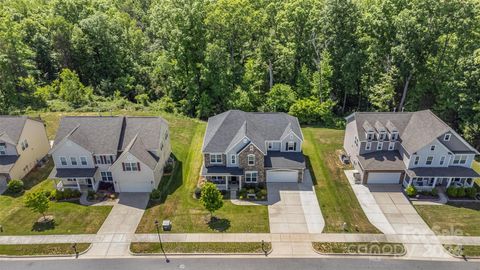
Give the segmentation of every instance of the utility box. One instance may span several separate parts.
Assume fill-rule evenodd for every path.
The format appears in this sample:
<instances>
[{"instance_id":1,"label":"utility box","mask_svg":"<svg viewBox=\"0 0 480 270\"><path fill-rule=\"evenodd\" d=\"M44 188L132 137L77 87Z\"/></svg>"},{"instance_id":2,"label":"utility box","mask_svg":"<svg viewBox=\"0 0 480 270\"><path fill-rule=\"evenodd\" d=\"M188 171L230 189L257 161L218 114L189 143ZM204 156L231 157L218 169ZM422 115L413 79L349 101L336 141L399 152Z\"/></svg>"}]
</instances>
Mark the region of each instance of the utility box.
<instances>
[{"instance_id":1,"label":"utility box","mask_svg":"<svg viewBox=\"0 0 480 270\"><path fill-rule=\"evenodd\" d=\"M163 231L171 231L172 225L170 220L163 220L162 225Z\"/></svg>"}]
</instances>

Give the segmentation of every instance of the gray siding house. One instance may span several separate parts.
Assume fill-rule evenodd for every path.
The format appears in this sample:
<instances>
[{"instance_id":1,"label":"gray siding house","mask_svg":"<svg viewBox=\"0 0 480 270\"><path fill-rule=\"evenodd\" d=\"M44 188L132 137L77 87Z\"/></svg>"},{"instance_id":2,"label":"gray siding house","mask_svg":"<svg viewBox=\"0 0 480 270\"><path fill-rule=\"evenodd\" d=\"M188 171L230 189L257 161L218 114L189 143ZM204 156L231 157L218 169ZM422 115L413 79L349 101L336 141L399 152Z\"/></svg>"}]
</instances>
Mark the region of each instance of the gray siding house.
<instances>
[{"instance_id":1,"label":"gray siding house","mask_svg":"<svg viewBox=\"0 0 480 270\"><path fill-rule=\"evenodd\" d=\"M163 170L171 152L170 140L167 122L159 117L98 116L77 116L71 117L67 116L62 118L50 153L53 158L55 165L49 178L57 179L57 188L62 189L66 188L84 190L112 189L117 192L150 192L157 187L163 174Z\"/></svg>"},{"instance_id":2,"label":"gray siding house","mask_svg":"<svg viewBox=\"0 0 480 270\"><path fill-rule=\"evenodd\" d=\"M219 189L224 190L238 189L246 184L253 185L266 182L302 182L305 165L305 159L302 152L303 135L297 118L284 113L268 113L246 112L235 110L231 110L209 118L206 133L204 138L202 150L204 158L204 163L201 174L207 180L216 184Z\"/></svg>"},{"instance_id":3,"label":"gray siding house","mask_svg":"<svg viewBox=\"0 0 480 270\"><path fill-rule=\"evenodd\" d=\"M356 177L364 184L403 184L404 186L413 185L422 190L429 190L437 186L449 187L451 185L468 187L473 186L474 178L480 177L471 167L475 156L480 153L470 145L458 134L445 123L429 110L414 112L358 112L346 117L347 122L344 143L344 149L350 157L353 165L357 171Z\"/></svg>"}]
</instances>

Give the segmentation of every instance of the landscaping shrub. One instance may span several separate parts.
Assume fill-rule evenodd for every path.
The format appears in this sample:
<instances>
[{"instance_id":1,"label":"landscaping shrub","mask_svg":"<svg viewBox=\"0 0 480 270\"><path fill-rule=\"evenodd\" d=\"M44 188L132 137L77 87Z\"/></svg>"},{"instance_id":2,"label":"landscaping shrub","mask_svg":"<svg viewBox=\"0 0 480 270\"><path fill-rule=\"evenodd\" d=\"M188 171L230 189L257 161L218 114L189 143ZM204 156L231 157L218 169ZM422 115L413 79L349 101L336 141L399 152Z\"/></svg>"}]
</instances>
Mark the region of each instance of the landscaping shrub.
<instances>
[{"instance_id":1,"label":"landscaping shrub","mask_svg":"<svg viewBox=\"0 0 480 270\"><path fill-rule=\"evenodd\" d=\"M95 199L96 195L96 192L92 190L89 190L87 194L87 199L91 200Z\"/></svg>"},{"instance_id":2,"label":"landscaping shrub","mask_svg":"<svg viewBox=\"0 0 480 270\"><path fill-rule=\"evenodd\" d=\"M79 198L81 196L81 192L78 190L68 189L63 190L65 191L55 190L52 192L51 193L50 198L58 201L63 200L71 199L75 198Z\"/></svg>"},{"instance_id":3,"label":"landscaping shrub","mask_svg":"<svg viewBox=\"0 0 480 270\"><path fill-rule=\"evenodd\" d=\"M54 190L51 194L50 199L53 199L57 201L62 200L65 198L63 192L58 190Z\"/></svg>"},{"instance_id":4,"label":"landscaping shrub","mask_svg":"<svg viewBox=\"0 0 480 270\"><path fill-rule=\"evenodd\" d=\"M24 185L23 181L15 179L13 179L9 181L7 185L7 191L12 194L18 194L24 191Z\"/></svg>"},{"instance_id":5,"label":"landscaping shrub","mask_svg":"<svg viewBox=\"0 0 480 270\"><path fill-rule=\"evenodd\" d=\"M473 199L474 199L477 192L476 188L474 187L467 187L469 188L465 188L465 192L467 197Z\"/></svg>"},{"instance_id":6,"label":"landscaping shrub","mask_svg":"<svg viewBox=\"0 0 480 270\"><path fill-rule=\"evenodd\" d=\"M161 194L162 195L160 190L156 189L155 189L151 192L150 197L153 200L159 200L161 198Z\"/></svg>"},{"instance_id":7,"label":"landscaping shrub","mask_svg":"<svg viewBox=\"0 0 480 270\"><path fill-rule=\"evenodd\" d=\"M458 188L457 191L457 197L460 197L461 198L466 196L466 192L464 188Z\"/></svg>"},{"instance_id":8,"label":"landscaping shrub","mask_svg":"<svg viewBox=\"0 0 480 270\"><path fill-rule=\"evenodd\" d=\"M407 195L407 196L412 197L416 196L417 194L417 189L412 185L411 185L407 187L405 191Z\"/></svg>"},{"instance_id":9,"label":"landscaping shrub","mask_svg":"<svg viewBox=\"0 0 480 270\"><path fill-rule=\"evenodd\" d=\"M49 190L44 190L43 192L45 196L45 197L50 198L51 196L51 191Z\"/></svg>"},{"instance_id":10,"label":"landscaping shrub","mask_svg":"<svg viewBox=\"0 0 480 270\"><path fill-rule=\"evenodd\" d=\"M267 190L265 189L260 189L256 192L256 196L258 199L262 199L262 200L266 198L267 196Z\"/></svg>"},{"instance_id":11,"label":"landscaping shrub","mask_svg":"<svg viewBox=\"0 0 480 270\"><path fill-rule=\"evenodd\" d=\"M243 188L239 190L238 195L240 199L246 198L247 194L247 192L246 188Z\"/></svg>"},{"instance_id":12,"label":"landscaping shrub","mask_svg":"<svg viewBox=\"0 0 480 270\"><path fill-rule=\"evenodd\" d=\"M458 195L458 188L452 187L448 187L446 191L448 196L454 198L458 196L457 193Z\"/></svg>"},{"instance_id":13,"label":"landscaping shrub","mask_svg":"<svg viewBox=\"0 0 480 270\"><path fill-rule=\"evenodd\" d=\"M438 197L438 189L437 188L433 188L431 191L431 195L436 197L437 195Z\"/></svg>"},{"instance_id":14,"label":"landscaping shrub","mask_svg":"<svg viewBox=\"0 0 480 270\"><path fill-rule=\"evenodd\" d=\"M164 168L164 173L165 173L167 174L172 172L173 168L173 164L171 163L167 163Z\"/></svg>"}]
</instances>

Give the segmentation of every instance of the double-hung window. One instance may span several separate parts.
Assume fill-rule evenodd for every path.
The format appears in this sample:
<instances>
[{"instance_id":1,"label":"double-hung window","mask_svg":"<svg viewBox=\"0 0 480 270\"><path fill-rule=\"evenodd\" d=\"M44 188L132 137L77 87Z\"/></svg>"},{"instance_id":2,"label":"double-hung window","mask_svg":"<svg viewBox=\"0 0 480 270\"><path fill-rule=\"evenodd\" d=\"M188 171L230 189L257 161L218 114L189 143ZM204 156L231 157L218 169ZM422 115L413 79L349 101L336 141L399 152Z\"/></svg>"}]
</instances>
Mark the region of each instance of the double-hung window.
<instances>
[{"instance_id":1,"label":"double-hung window","mask_svg":"<svg viewBox=\"0 0 480 270\"><path fill-rule=\"evenodd\" d=\"M124 162L126 163L122 163L123 167L123 170L126 171L140 171L140 164L136 162Z\"/></svg>"},{"instance_id":2,"label":"double-hung window","mask_svg":"<svg viewBox=\"0 0 480 270\"><path fill-rule=\"evenodd\" d=\"M70 157L71 163L71 165L76 166L78 164L77 161L76 157Z\"/></svg>"},{"instance_id":3,"label":"double-hung window","mask_svg":"<svg viewBox=\"0 0 480 270\"><path fill-rule=\"evenodd\" d=\"M414 165L418 165L419 163L420 156L419 158L419 156L415 156L414 163Z\"/></svg>"},{"instance_id":4,"label":"double-hung window","mask_svg":"<svg viewBox=\"0 0 480 270\"><path fill-rule=\"evenodd\" d=\"M237 155L233 154L231 156L231 164L236 164L236 156Z\"/></svg>"},{"instance_id":5,"label":"double-hung window","mask_svg":"<svg viewBox=\"0 0 480 270\"><path fill-rule=\"evenodd\" d=\"M81 157L80 158L80 162L82 166L86 166L87 164L87 158L83 156Z\"/></svg>"},{"instance_id":6,"label":"double-hung window","mask_svg":"<svg viewBox=\"0 0 480 270\"><path fill-rule=\"evenodd\" d=\"M453 164L465 164L467 159L467 156L463 155L456 155L454 159Z\"/></svg>"},{"instance_id":7,"label":"double-hung window","mask_svg":"<svg viewBox=\"0 0 480 270\"><path fill-rule=\"evenodd\" d=\"M377 145L377 150L382 150L383 148L383 142L378 142Z\"/></svg>"},{"instance_id":8,"label":"double-hung window","mask_svg":"<svg viewBox=\"0 0 480 270\"><path fill-rule=\"evenodd\" d=\"M369 151L367 150L371 150L371 144L373 143L369 142L366 142L365 149L365 150Z\"/></svg>"},{"instance_id":9,"label":"double-hung window","mask_svg":"<svg viewBox=\"0 0 480 270\"><path fill-rule=\"evenodd\" d=\"M395 142L390 142L388 148L389 152L390 151L394 150L395 146Z\"/></svg>"},{"instance_id":10,"label":"double-hung window","mask_svg":"<svg viewBox=\"0 0 480 270\"><path fill-rule=\"evenodd\" d=\"M439 165L444 165L446 157L444 156L442 156L440 160Z\"/></svg>"},{"instance_id":11,"label":"double-hung window","mask_svg":"<svg viewBox=\"0 0 480 270\"><path fill-rule=\"evenodd\" d=\"M0 146L0 155L6 155L6 145L5 143L1 143Z\"/></svg>"},{"instance_id":12,"label":"double-hung window","mask_svg":"<svg viewBox=\"0 0 480 270\"><path fill-rule=\"evenodd\" d=\"M66 157L60 157L60 161L62 166L66 166L67 165L67 161Z\"/></svg>"},{"instance_id":13,"label":"double-hung window","mask_svg":"<svg viewBox=\"0 0 480 270\"><path fill-rule=\"evenodd\" d=\"M433 162L433 156L428 156L426 160L426 165L431 165Z\"/></svg>"},{"instance_id":14,"label":"double-hung window","mask_svg":"<svg viewBox=\"0 0 480 270\"><path fill-rule=\"evenodd\" d=\"M444 141L450 141L451 136L452 135L448 133L444 135Z\"/></svg>"},{"instance_id":15,"label":"double-hung window","mask_svg":"<svg viewBox=\"0 0 480 270\"><path fill-rule=\"evenodd\" d=\"M258 178L258 172L254 171L250 171L252 172L246 172L245 175L245 182L248 183L256 183Z\"/></svg>"},{"instance_id":16,"label":"double-hung window","mask_svg":"<svg viewBox=\"0 0 480 270\"><path fill-rule=\"evenodd\" d=\"M113 182L113 180L112 173L110 172L101 172L102 181L105 182Z\"/></svg>"},{"instance_id":17,"label":"double-hung window","mask_svg":"<svg viewBox=\"0 0 480 270\"><path fill-rule=\"evenodd\" d=\"M289 141L288 143L287 141L287 147L286 145L287 151L296 151L296 142Z\"/></svg>"},{"instance_id":18,"label":"double-hung window","mask_svg":"<svg viewBox=\"0 0 480 270\"><path fill-rule=\"evenodd\" d=\"M251 154L250 153L247 157L247 162L249 166L251 166L255 165L255 155Z\"/></svg>"},{"instance_id":19,"label":"double-hung window","mask_svg":"<svg viewBox=\"0 0 480 270\"><path fill-rule=\"evenodd\" d=\"M221 164L222 162L222 154L210 154L210 163L213 164Z\"/></svg>"},{"instance_id":20,"label":"double-hung window","mask_svg":"<svg viewBox=\"0 0 480 270\"><path fill-rule=\"evenodd\" d=\"M434 151L436 147L435 145L432 145L430 149L432 151Z\"/></svg>"}]
</instances>

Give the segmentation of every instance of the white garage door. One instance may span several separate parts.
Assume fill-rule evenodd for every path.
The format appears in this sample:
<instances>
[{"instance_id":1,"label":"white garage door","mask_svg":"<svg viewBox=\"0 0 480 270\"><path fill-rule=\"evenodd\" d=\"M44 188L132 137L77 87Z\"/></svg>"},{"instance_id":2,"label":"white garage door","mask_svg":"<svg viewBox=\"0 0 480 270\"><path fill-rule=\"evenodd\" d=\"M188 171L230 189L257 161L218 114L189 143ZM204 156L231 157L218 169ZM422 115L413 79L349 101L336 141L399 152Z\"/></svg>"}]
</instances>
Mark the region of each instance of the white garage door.
<instances>
[{"instance_id":1,"label":"white garage door","mask_svg":"<svg viewBox=\"0 0 480 270\"><path fill-rule=\"evenodd\" d=\"M152 185L150 181L123 181L121 182L120 183L120 192L151 192L152 190Z\"/></svg>"},{"instance_id":2,"label":"white garage door","mask_svg":"<svg viewBox=\"0 0 480 270\"><path fill-rule=\"evenodd\" d=\"M267 176L266 178L267 182L291 182L296 183L298 180L298 171L294 170L271 170L266 172Z\"/></svg>"},{"instance_id":3,"label":"white garage door","mask_svg":"<svg viewBox=\"0 0 480 270\"><path fill-rule=\"evenodd\" d=\"M370 184L399 184L401 173L369 173L367 183Z\"/></svg>"}]
</instances>

